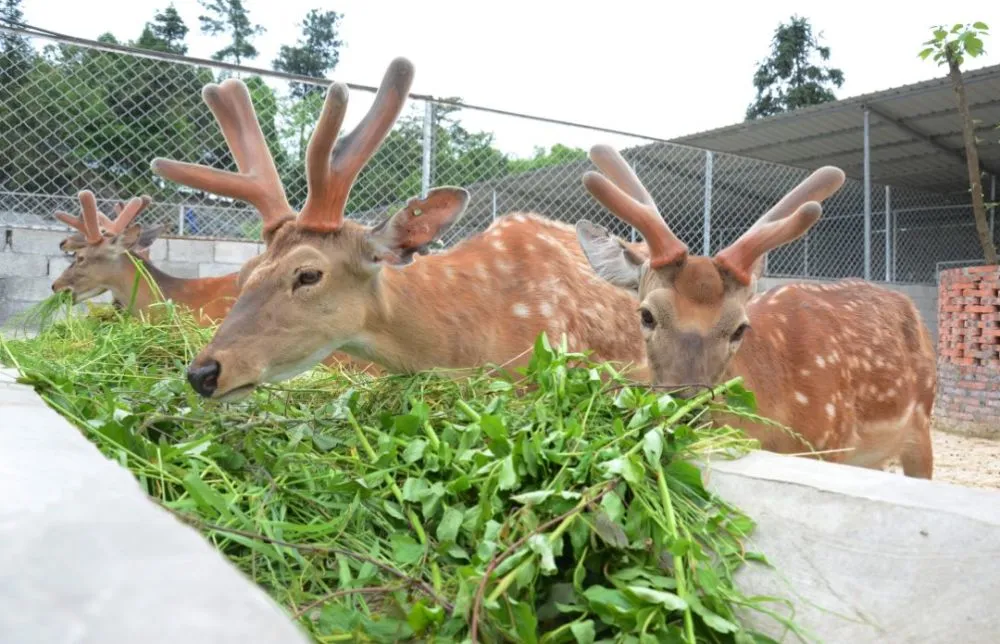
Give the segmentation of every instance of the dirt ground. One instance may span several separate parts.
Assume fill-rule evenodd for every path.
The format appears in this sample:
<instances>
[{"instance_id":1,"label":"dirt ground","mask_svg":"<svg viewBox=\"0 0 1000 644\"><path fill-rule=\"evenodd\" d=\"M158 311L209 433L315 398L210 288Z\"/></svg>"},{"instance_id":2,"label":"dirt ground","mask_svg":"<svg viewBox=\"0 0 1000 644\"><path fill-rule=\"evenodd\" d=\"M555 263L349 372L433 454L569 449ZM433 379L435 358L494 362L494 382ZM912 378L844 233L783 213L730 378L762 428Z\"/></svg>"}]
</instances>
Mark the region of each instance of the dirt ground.
<instances>
[{"instance_id":1,"label":"dirt ground","mask_svg":"<svg viewBox=\"0 0 1000 644\"><path fill-rule=\"evenodd\" d=\"M933 433L934 465L933 480L971 487L1000 490L1000 440L969 437L935 429ZM891 471L901 473L901 469L896 464L887 468Z\"/></svg>"},{"instance_id":2,"label":"dirt ground","mask_svg":"<svg viewBox=\"0 0 1000 644\"><path fill-rule=\"evenodd\" d=\"M933 432L934 448L934 479L941 481L972 487L989 488L1000 490L1000 440L967 437L937 430Z\"/></svg>"}]
</instances>

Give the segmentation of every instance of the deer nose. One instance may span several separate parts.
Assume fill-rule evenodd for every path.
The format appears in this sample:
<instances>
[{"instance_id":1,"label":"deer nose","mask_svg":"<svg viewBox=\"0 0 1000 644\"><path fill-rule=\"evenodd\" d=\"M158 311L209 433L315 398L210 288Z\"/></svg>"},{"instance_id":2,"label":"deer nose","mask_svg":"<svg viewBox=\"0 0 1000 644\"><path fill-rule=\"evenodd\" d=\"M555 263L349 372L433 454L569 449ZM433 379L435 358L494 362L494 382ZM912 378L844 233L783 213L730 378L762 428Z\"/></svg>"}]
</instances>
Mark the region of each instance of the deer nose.
<instances>
[{"instance_id":1,"label":"deer nose","mask_svg":"<svg viewBox=\"0 0 1000 644\"><path fill-rule=\"evenodd\" d=\"M202 364L190 366L187 371L187 377L188 381L194 390L200 395L206 398L210 398L216 390L218 385L218 379L221 372L221 366L219 362L215 360L209 360Z\"/></svg>"}]
</instances>

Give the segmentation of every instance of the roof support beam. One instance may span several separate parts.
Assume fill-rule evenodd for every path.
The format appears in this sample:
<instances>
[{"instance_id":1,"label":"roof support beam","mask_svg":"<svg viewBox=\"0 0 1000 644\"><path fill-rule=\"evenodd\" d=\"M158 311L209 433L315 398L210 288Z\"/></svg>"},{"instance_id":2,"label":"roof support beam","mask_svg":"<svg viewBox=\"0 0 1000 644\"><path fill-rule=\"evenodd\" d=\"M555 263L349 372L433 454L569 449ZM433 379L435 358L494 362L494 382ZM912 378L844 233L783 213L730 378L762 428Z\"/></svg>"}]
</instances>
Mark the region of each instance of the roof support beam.
<instances>
[{"instance_id":1,"label":"roof support beam","mask_svg":"<svg viewBox=\"0 0 1000 644\"><path fill-rule=\"evenodd\" d=\"M881 119L923 142L953 157L965 166L967 162L963 152L943 145L927 133L912 125L903 122L880 106L866 105L864 109L876 115ZM997 175L998 171L990 165L980 160L981 169L987 171L992 175Z\"/></svg>"}]
</instances>

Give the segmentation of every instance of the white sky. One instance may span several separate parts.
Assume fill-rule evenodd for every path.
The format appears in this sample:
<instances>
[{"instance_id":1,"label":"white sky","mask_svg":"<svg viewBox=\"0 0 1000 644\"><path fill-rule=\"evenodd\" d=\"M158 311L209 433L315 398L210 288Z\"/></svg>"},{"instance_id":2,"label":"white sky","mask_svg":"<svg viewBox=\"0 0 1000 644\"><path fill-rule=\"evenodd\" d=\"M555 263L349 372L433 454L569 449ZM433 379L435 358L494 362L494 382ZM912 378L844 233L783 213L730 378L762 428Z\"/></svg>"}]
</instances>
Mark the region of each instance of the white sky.
<instances>
[{"instance_id":1,"label":"white sky","mask_svg":"<svg viewBox=\"0 0 1000 644\"><path fill-rule=\"evenodd\" d=\"M417 66L413 92L460 97L471 103L668 138L740 122L754 93L751 82L756 63L768 54L772 31L795 12L810 19L832 51L831 63L844 71L847 80L837 96L842 98L936 77L943 73L933 64L915 57L933 24L983 20L1000 31L1000 4L981 3L972 8L919 0L907 2L811 2L784 0L749 2L634 0L595 2L588 0L508 0L486 4L469 0L244 0L253 21L264 25L268 31L254 42L262 54L249 64L268 68L280 45L296 41L299 21L311 7L343 12L341 62L332 77L342 81L376 86L390 59L401 54ZM26 21L36 26L91 39L108 30L123 40L136 38L156 9L166 6L168 0L126 0L91 2L63 0L24 0ZM599 141L622 145L635 141L587 131L465 111L461 119L469 128L495 131L500 148L519 155L530 154L534 146L561 142L586 148ZM224 41L199 34L198 15L203 12L197 0L174 0L189 29L189 54L208 58ZM987 55L967 64L970 69L1000 62L1000 41L993 37L986 42ZM356 121L371 102L364 94L354 91L347 125Z\"/></svg>"}]
</instances>

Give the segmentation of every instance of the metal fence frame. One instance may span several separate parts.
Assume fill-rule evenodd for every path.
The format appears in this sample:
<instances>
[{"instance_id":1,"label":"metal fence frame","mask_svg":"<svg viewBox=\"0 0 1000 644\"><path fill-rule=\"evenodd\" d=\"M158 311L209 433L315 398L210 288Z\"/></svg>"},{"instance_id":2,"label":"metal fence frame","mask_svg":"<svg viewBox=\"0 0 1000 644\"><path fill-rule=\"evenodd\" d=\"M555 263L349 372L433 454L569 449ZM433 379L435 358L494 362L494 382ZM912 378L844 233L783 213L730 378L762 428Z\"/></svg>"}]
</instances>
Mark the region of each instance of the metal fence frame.
<instances>
[{"instance_id":1,"label":"metal fence frame","mask_svg":"<svg viewBox=\"0 0 1000 644\"><path fill-rule=\"evenodd\" d=\"M488 227L497 216L511 211L533 211L571 223L586 216L625 238L637 240L636 231L608 214L584 191L579 178L590 165L586 158L520 171L512 161L495 158L484 148L481 173L451 166L455 160L440 153L454 133L442 128L437 108L460 109L460 115L489 116L505 128L513 121L525 127L543 123L552 130L592 132L595 143L608 134L626 142L622 151L646 185L675 232L693 248L710 255L732 241L789 189L808 174L807 170L719 152L707 151L630 133L464 105L414 94L408 103L417 108L409 116L410 144L419 129L419 145L393 150L391 138L384 146L387 156L368 165L358 181L365 184L364 204L348 211L351 218L370 224L401 201L400 184L412 184L413 194L425 195L433 185L460 183L473 194L467 213L442 242L444 248ZM872 183L868 113L864 110L864 177L851 180L824 204L824 218L800 240L775 251L767 258L767 275L806 278L862 277L877 281L934 283L940 262L963 261L979 253L968 197L936 194ZM121 73L121 68L142 71L144 65L169 65L214 78L233 73L262 77L276 85L276 101L290 97L291 83L325 87L330 81L153 52L135 52L119 46L1 28L28 37L37 50L40 43L77 48L101 62L100 69L119 70L121 82L139 94L157 90L156 85L138 85L140 73ZM168 226L168 235L255 240L260 222L253 208L166 185L141 221ZM17 181L0 173L0 225L66 229L51 214L56 210L77 211L74 194L83 179L71 175L58 187L33 191L20 190ZM199 97L184 114L200 137L215 136L217 126ZM108 78L83 77L82 72L62 78L72 88L109 82ZM126 196L98 187L95 191L105 207ZM87 125L80 116L67 111L67 133ZM148 115L129 113L120 117L124 127ZM376 88L354 85L353 92L369 98ZM288 173L301 180L302 168L293 161ZM0 131L0 160L4 155L4 144L14 146ZM305 197L300 190L288 194L294 205ZM231 161L223 156L215 160L218 167L228 168ZM43 134L37 136L37 146L52 145ZM996 201L996 177L990 183L991 201ZM990 228L995 236L995 210L990 210ZM365 111L351 98L357 115ZM45 158L45 147L38 147L38 158ZM52 168L37 167L39 174Z\"/></svg>"}]
</instances>

